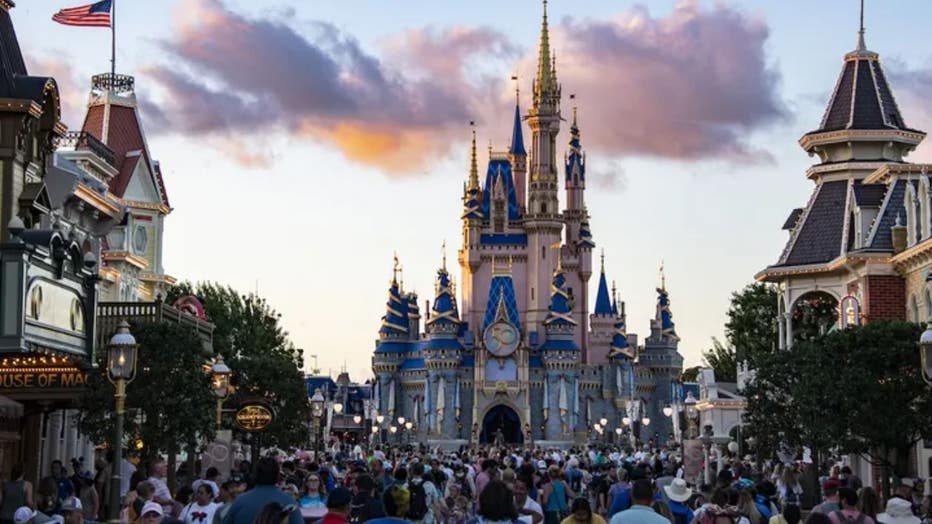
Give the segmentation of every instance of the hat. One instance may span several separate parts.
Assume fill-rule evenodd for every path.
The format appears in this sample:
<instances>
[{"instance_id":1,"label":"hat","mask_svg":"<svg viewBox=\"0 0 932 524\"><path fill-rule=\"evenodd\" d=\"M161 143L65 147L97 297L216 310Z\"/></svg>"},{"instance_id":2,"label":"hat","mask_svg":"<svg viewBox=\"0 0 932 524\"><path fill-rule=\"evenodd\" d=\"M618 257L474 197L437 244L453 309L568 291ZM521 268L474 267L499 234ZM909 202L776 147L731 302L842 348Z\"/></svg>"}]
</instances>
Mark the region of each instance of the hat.
<instances>
[{"instance_id":1,"label":"hat","mask_svg":"<svg viewBox=\"0 0 932 524\"><path fill-rule=\"evenodd\" d=\"M840 482L833 478L828 478L823 484L823 490L837 490L840 486Z\"/></svg>"},{"instance_id":2,"label":"hat","mask_svg":"<svg viewBox=\"0 0 932 524\"><path fill-rule=\"evenodd\" d=\"M352 494L349 489L342 487L337 487L329 493L326 502L327 509L337 508L341 508L349 506L352 500Z\"/></svg>"},{"instance_id":3,"label":"hat","mask_svg":"<svg viewBox=\"0 0 932 524\"><path fill-rule=\"evenodd\" d=\"M70 497L64 501L60 509L61 512L77 511L82 509L82 505L80 500L76 497Z\"/></svg>"},{"instance_id":4,"label":"hat","mask_svg":"<svg viewBox=\"0 0 932 524\"><path fill-rule=\"evenodd\" d=\"M236 483L245 483L245 479L242 473L232 473L229 478L229 481Z\"/></svg>"},{"instance_id":5,"label":"hat","mask_svg":"<svg viewBox=\"0 0 932 524\"><path fill-rule=\"evenodd\" d=\"M547 467L546 462L543 460L538 460L536 465L539 470L545 470Z\"/></svg>"},{"instance_id":6,"label":"hat","mask_svg":"<svg viewBox=\"0 0 932 524\"><path fill-rule=\"evenodd\" d=\"M140 513L140 516L143 516L151 512L156 512L160 517L164 515L164 511L161 505L157 503L151 501L145 503Z\"/></svg>"},{"instance_id":7,"label":"hat","mask_svg":"<svg viewBox=\"0 0 932 524\"><path fill-rule=\"evenodd\" d=\"M918 524L921 522L919 518L913 515L910 501L900 498L894 497L887 501L885 512L878 515L876 520L885 524Z\"/></svg>"},{"instance_id":8,"label":"hat","mask_svg":"<svg viewBox=\"0 0 932 524\"><path fill-rule=\"evenodd\" d=\"M673 479L672 483L664 487L664 491L669 499L678 502L686 502L692 495L692 489L688 487L686 481L680 478Z\"/></svg>"},{"instance_id":9,"label":"hat","mask_svg":"<svg viewBox=\"0 0 932 524\"><path fill-rule=\"evenodd\" d=\"M17 509L14 514L13 518L14 524L24 524L30 521L36 517L37 512L26 506L24 506Z\"/></svg>"}]
</instances>

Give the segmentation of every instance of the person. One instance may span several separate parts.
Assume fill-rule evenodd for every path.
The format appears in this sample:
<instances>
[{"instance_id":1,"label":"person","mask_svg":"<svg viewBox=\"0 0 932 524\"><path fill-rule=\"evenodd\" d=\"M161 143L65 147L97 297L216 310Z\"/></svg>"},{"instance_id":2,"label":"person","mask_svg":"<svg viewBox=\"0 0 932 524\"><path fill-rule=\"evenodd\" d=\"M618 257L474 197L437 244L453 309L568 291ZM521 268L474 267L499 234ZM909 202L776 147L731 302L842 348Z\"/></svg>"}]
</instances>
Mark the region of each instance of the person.
<instances>
[{"instance_id":1,"label":"person","mask_svg":"<svg viewBox=\"0 0 932 524\"><path fill-rule=\"evenodd\" d=\"M830 478L823 483L824 501L812 508L812 513L822 513L827 515L833 512L841 509L839 503L838 491L839 485L838 481Z\"/></svg>"},{"instance_id":2,"label":"person","mask_svg":"<svg viewBox=\"0 0 932 524\"><path fill-rule=\"evenodd\" d=\"M52 460L50 468L51 475L45 479L50 479L56 485L56 493L55 508L59 508L62 501L71 496L74 492L74 487L67 475L61 460Z\"/></svg>"},{"instance_id":3,"label":"person","mask_svg":"<svg viewBox=\"0 0 932 524\"><path fill-rule=\"evenodd\" d=\"M920 524L921 520L913 514L911 504L908 500L898 497L891 497L887 502L886 507L884 512L877 515L877 522L881 524Z\"/></svg>"},{"instance_id":4,"label":"person","mask_svg":"<svg viewBox=\"0 0 932 524\"><path fill-rule=\"evenodd\" d=\"M841 484L851 488L858 492L862 489L863 484L860 478L854 474L850 466L846 465L841 468L841 473L839 479Z\"/></svg>"},{"instance_id":5,"label":"person","mask_svg":"<svg viewBox=\"0 0 932 524\"><path fill-rule=\"evenodd\" d=\"M79 488L76 495L80 500L83 508L83 512L85 520L94 521L98 520L98 516L100 507L100 499L95 484L94 476L89 470L83 473L79 479Z\"/></svg>"},{"instance_id":6,"label":"person","mask_svg":"<svg viewBox=\"0 0 932 524\"><path fill-rule=\"evenodd\" d=\"M296 506L292 504L287 505L283 505L277 502L272 502L263 506L254 524L284 524L288 522L291 514L296 513Z\"/></svg>"},{"instance_id":7,"label":"person","mask_svg":"<svg viewBox=\"0 0 932 524\"><path fill-rule=\"evenodd\" d=\"M213 501L214 497L212 488L209 483L204 482L199 484L195 491L194 500L185 506L178 518L187 524L212 524L215 513L219 505Z\"/></svg>"},{"instance_id":8,"label":"person","mask_svg":"<svg viewBox=\"0 0 932 524\"><path fill-rule=\"evenodd\" d=\"M34 510L28 506L23 506L15 510L13 517L10 521L11 524L38 524L41 522L49 522L49 517L45 516Z\"/></svg>"},{"instance_id":9,"label":"person","mask_svg":"<svg viewBox=\"0 0 932 524\"><path fill-rule=\"evenodd\" d=\"M167 465L165 460L157 459L150 464L150 476L147 480L153 487L152 501L162 505L165 514L170 514L174 505L174 501L166 482L167 476Z\"/></svg>"},{"instance_id":10,"label":"person","mask_svg":"<svg viewBox=\"0 0 932 524\"><path fill-rule=\"evenodd\" d=\"M804 524L831 524L830 520L826 514L819 512L811 512L807 518Z\"/></svg>"},{"instance_id":11,"label":"person","mask_svg":"<svg viewBox=\"0 0 932 524\"><path fill-rule=\"evenodd\" d=\"M350 508L353 496L351 490L341 486L335 488L329 492L326 503L327 507L327 512L321 520L317 521L318 524L349 524Z\"/></svg>"},{"instance_id":12,"label":"person","mask_svg":"<svg viewBox=\"0 0 932 524\"><path fill-rule=\"evenodd\" d=\"M497 468L497 462L493 459L487 459L481 462L481 472L476 476L475 483L475 496L477 500L482 491L488 483L490 481L494 479L495 472Z\"/></svg>"},{"instance_id":13,"label":"person","mask_svg":"<svg viewBox=\"0 0 932 524\"><path fill-rule=\"evenodd\" d=\"M867 516L876 520L877 516L880 511L880 501L876 490L869 486L865 486L860 489L859 493L858 510ZM843 467L842 472L844 473L845 469Z\"/></svg>"},{"instance_id":14,"label":"person","mask_svg":"<svg viewBox=\"0 0 932 524\"><path fill-rule=\"evenodd\" d=\"M838 494L841 508L828 514L830 521L834 524L844 524L848 523L867 524L874 524L874 519L859 512L857 508L858 502L858 496L854 489L847 487L839 487Z\"/></svg>"},{"instance_id":15,"label":"person","mask_svg":"<svg viewBox=\"0 0 932 524\"><path fill-rule=\"evenodd\" d=\"M361 474L357 477L353 487L353 499L351 503L350 523L360 523L385 516L385 511L381 501L381 497L375 497L375 481L367 474Z\"/></svg>"},{"instance_id":16,"label":"person","mask_svg":"<svg viewBox=\"0 0 932 524\"><path fill-rule=\"evenodd\" d=\"M234 472L227 481L220 485L220 490L221 494L218 500L218 506L214 513L213 524L221 524L227 512L237 497L242 494L245 489L245 482L241 474Z\"/></svg>"},{"instance_id":17,"label":"person","mask_svg":"<svg viewBox=\"0 0 932 524\"><path fill-rule=\"evenodd\" d=\"M12 524L14 520L14 515L18 508L25 506L34 507L32 484L24 479L24 467L22 463L16 463L11 470L11 480L3 482L0 492L0 496L2 496L2 502L0 502L0 524Z\"/></svg>"},{"instance_id":18,"label":"person","mask_svg":"<svg viewBox=\"0 0 932 524\"><path fill-rule=\"evenodd\" d=\"M394 485L384 490L382 494L382 503L386 514L385 516L368 521L368 524L397 524L409 522L403 518L406 513L407 502L405 491L400 486Z\"/></svg>"},{"instance_id":19,"label":"person","mask_svg":"<svg viewBox=\"0 0 932 524\"><path fill-rule=\"evenodd\" d=\"M668 522L673 523L674 521L674 517L670 510L669 506L662 500L655 499L652 503L651 507L656 513L660 515Z\"/></svg>"},{"instance_id":20,"label":"person","mask_svg":"<svg viewBox=\"0 0 932 524\"><path fill-rule=\"evenodd\" d=\"M439 514L439 510L438 505L441 498L439 492L434 484L430 481L424 479L424 463L418 462L411 467L411 475L412 477L408 483L407 488L410 494L410 499L407 517L412 522L424 524L432 524L435 520L435 514Z\"/></svg>"},{"instance_id":21,"label":"person","mask_svg":"<svg viewBox=\"0 0 932 524\"><path fill-rule=\"evenodd\" d=\"M803 489L799 482L795 468L793 465L787 465L783 470L781 475L777 482L777 491L779 500L782 505L792 504L799 505L800 501L800 496L803 492Z\"/></svg>"},{"instance_id":22,"label":"person","mask_svg":"<svg viewBox=\"0 0 932 524\"><path fill-rule=\"evenodd\" d=\"M140 524L158 524L164 519L164 511L162 505L152 501L147 501L140 510L140 516L138 522Z\"/></svg>"},{"instance_id":23,"label":"person","mask_svg":"<svg viewBox=\"0 0 932 524\"><path fill-rule=\"evenodd\" d=\"M563 520L560 524L606 524L605 520L598 514L593 513L591 506L588 499L583 497L579 497L573 500L570 510L570 515Z\"/></svg>"},{"instance_id":24,"label":"person","mask_svg":"<svg viewBox=\"0 0 932 524\"><path fill-rule=\"evenodd\" d=\"M60 509L60 513L63 518L64 524L83 524L84 520L84 516L80 499L72 496L63 501Z\"/></svg>"},{"instance_id":25,"label":"person","mask_svg":"<svg viewBox=\"0 0 932 524\"><path fill-rule=\"evenodd\" d=\"M801 511L798 505L794 504L788 504L783 508L783 512L775 515L771 517L769 524L798 524L801 520Z\"/></svg>"},{"instance_id":26,"label":"person","mask_svg":"<svg viewBox=\"0 0 932 524\"><path fill-rule=\"evenodd\" d=\"M739 513L747 519L750 524L761 524L768 521L770 519L765 519L750 493L747 489L743 489L738 492L737 507Z\"/></svg>"},{"instance_id":27,"label":"person","mask_svg":"<svg viewBox=\"0 0 932 524\"><path fill-rule=\"evenodd\" d=\"M673 517L673 524L689 524L693 521L694 515L693 511L685 504L693 494L693 490L687 486L686 480L680 478L673 478L669 484L663 487L663 491L666 497L667 504Z\"/></svg>"},{"instance_id":28,"label":"person","mask_svg":"<svg viewBox=\"0 0 932 524\"><path fill-rule=\"evenodd\" d=\"M219 478L219 471L216 467L212 466L206 470L204 479L195 479L190 487L196 492L199 486L206 483L211 489L212 495L215 499L220 496L219 487L216 480Z\"/></svg>"},{"instance_id":29,"label":"person","mask_svg":"<svg viewBox=\"0 0 932 524\"><path fill-rule=\"evenodd\" d=\"M529 496L530 488L533 484L533 479L525 476L518 476L515 481L513 491L516 507L519 514L518 521L524 524L539 524L543 519L543 510L541 506Z\"/></svg>"},{"instance_id":30,"label":"person","mask_svg":"<svg viewBox=\"0 0 932 524\"><path fill-rule=\"evenodd\" d=\"M513 524L517 522L518 515L512 493L504 483L499 480L490 480L484 487L479 497L479 503L476 516L466 522L469 524Z\"/></svg>"},{"instance_id":31,"label":"person","mask_svg":"<svg viewBox=\"0 0 932 524\"><path fill-rule=\"evenodd\" d=\"M547 474L549 481L544 487L542 491L541 498L542 505L544 509L544 520L545 524L557 524L562 521L568 513L568 507L567 500L571 498L575 498L576 495L562 478L559 466L555 465L551 465L548 469Z\"/></svg>"},{"instance_id":32,"label":"person","mask_svg":"<svg viewBox=\"0 0 932 524\"><path fill-rule=\"evenodd\" d=\"M136 495L128 505L126 510L127 514L127 518L129 522L135 522L142 514L143 509L146 503L152 501L152 496L154 489L151 483L147 481L142 481L137 484L134 490L130 491L131 495L134 491Z\"/></svg>"},{"instance_id":33,"label":"person","mask_svg":"<svg viewBox=\"0 0 932 524\"><path fill-rule=\"evenodd\" d=\"M304 492L297 502L302 513L312 517L317 516L322 516L326 511L326 492L318 473L309 473L305 479L304 488Z\"/></svg>"},{"instance_id":34,"label":"person","mask_svg":"<svg viewBox=\"0 0 932 524\"><path fill-rule=\"evenodd\" d=\"M237 497L230 507L221 524L252 524L264 506L270 502L277 502L285 507L294 502L291 498L275 487L279 474L279 466L276 460L270 457L264 457L257 462L255 476L255 486L250 490ZM300 513L296 511L289 514L289 524L304 524Z\"/></svg>"},{"instance_id":35,"label":"person","mask_svg":"<svg viewBox=\"0 0 932 524\"><path fill-rule=\"evenodd\" d=\"M654 499L654 491L649 480L645 479L638 479L633 482L631 490L632 503L631 507L614 515L610 520L610 524L671 524L666 518L655 512L651 505Z\"/></svg>"}]
</instances>

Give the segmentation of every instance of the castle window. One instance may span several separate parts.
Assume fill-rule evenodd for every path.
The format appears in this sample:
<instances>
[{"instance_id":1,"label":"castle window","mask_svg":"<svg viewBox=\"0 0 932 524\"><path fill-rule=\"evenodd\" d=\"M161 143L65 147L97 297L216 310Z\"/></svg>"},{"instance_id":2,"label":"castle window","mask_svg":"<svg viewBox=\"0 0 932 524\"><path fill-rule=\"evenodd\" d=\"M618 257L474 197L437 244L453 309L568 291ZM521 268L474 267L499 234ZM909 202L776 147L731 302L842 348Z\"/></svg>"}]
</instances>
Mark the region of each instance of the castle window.
<instances>
[{"instance_id":1,"label":"castle window","mask_svg":"<svg viewBox=\"0 0 932 524\"><path fill-rule=\"evenodd\" d=\"M547 207L546 203L542 203L541 206L541 212L542 214L546 214L547 212Z\"/></svg>"},{"instance_id":2,"label":"castle window","mask_svg":"<svg viewBox=\"0 0 932 524\"><path fill-rule=\"evenodd\" d=\"M533 301L535 298L535 291L533 287L531 289L531 300Z\"/></svg>"},{"instance_id":3,"label":"castle window","mask_svg":"<svg viewBox=\"0 0 932 524\"><path fill-rule=\"evenodd\" d=\"M546 246L543 246L541 247L542 259L546 259Z\"/></svg>"}]
</instances>

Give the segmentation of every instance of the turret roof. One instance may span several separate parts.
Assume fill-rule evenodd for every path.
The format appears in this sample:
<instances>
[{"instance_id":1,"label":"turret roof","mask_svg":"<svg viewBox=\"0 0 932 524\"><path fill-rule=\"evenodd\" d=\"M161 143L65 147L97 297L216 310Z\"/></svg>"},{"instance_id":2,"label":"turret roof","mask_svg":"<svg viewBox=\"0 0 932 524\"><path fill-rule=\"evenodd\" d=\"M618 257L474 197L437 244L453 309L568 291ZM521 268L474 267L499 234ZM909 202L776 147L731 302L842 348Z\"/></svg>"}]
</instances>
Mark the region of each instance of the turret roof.
<instances>
[{"instance_id":1,"label":"turret roof","mask_svg":"<svg viewBox=\"0 0 932 524\"><path fill-rule=\"evenodd\" d=\"M524 147L522 125L519 106L516 104L515 108L512 140L510 150L509 152L513 155L526 155L525 145Z\"/></svg>"},{"instance_id":2,"label":"turret roof","mask_svg":"<svg viewBox=\"0 0 932 524\"><path fill-rule=\"evenodd\" d=\"M612 315L612 306L603 265L600 275L595 307L593 312L597 315Z\"/></svg>"}]
</instances>

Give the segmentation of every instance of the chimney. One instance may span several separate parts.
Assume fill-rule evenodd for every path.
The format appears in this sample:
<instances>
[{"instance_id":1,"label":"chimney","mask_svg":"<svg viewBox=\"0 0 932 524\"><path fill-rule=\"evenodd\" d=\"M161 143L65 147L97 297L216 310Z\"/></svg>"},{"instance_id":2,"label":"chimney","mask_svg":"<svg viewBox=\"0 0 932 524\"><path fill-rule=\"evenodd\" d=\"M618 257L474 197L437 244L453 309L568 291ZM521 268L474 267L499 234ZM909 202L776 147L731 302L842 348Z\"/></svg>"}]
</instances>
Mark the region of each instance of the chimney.
<instances>
[{"instance_id":1,"label":"chimney","mask_svg":"<svg viewBox=\"0 0 932 524\"><path fill-rule=\"evenodd\" d=\"M897 215L895 225L891 227L891 233L893 249L894 254L897 254L905 250L907 245L907 230L906 226L902 225L901 219L899 215Z\"/></svg>"}]
</instances>

